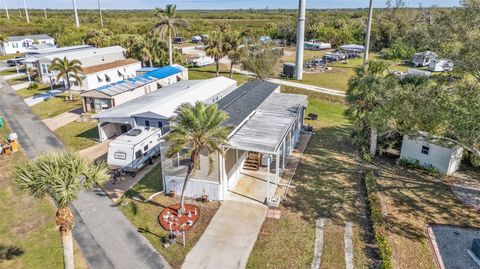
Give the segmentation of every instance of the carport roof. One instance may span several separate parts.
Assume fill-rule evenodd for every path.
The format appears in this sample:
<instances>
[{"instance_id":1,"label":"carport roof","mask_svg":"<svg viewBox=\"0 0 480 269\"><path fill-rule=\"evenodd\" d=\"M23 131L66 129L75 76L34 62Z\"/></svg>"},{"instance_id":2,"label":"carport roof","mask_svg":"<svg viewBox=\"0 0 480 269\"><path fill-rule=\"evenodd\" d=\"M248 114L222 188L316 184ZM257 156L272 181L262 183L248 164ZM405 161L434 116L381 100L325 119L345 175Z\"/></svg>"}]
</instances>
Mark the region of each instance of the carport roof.
<instances>
[{"instance_id":1,"label":"carport roof","mask_svg":"<svg viewBox=\"0 0 480 269\"><path fill-rule=\"evenodd\" d=\"M277 152L283 141L295 122L295 120L302 109L307 106L307 97L304 95L277 93L273 93L259 106L253 115L234 131L229 140L228 145L233 148L241 149L251 151L273 154Z\"/></svg>"}]
</instances>

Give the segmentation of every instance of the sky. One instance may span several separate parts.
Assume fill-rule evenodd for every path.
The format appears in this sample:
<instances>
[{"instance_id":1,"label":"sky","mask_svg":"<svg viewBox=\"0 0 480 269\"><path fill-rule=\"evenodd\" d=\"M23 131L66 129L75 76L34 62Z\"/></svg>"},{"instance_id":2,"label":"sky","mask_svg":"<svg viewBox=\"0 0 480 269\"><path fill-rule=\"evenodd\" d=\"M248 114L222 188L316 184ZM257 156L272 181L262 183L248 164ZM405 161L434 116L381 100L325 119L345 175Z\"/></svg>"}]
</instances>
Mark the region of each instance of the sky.
<instances>
[{"instance_id":1,"label":"sky","mask_svg":"<svg viewBox=\"0 0 480 269\"><path fill-rule=\"evenodd\" d=\"M178 9L246 9L250 8L261 9L268 8L272 9L283 8L296 8L298 4L298 0L167 0L101 0L102 8L109 9L151 9L157 7L162 7L169 3L176 4ZM307 8L363 8L368 6L368 0L306 0L307 4ZM72 7L72 0L26 0L27 4L29 8L62 8L66 9ZM407 6L416 7L420 5L427 7L434 5L444 7L459 5L459 0L405 0ZM79 9L93 9L97 8L97 0L77 0L77 5ZM23 7L23 0L6 0L8 8L16 8ZM384 7L386 0L373 0L376 7ZM1 4L3 8L3 0Z\"/></svg>"}]
</instances>

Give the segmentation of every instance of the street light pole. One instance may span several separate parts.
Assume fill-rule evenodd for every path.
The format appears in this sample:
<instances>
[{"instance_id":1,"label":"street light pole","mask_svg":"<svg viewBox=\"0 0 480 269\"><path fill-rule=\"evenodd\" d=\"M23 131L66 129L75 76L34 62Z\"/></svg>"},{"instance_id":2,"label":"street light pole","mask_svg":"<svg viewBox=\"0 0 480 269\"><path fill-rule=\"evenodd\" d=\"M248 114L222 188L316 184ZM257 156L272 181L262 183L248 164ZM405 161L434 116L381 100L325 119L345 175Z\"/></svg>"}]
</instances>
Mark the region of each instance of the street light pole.
<instances>
[{"instance_id":1,"label":"street light pole","mask_svg":"<svg viewBox=\"0 0 480 269\"><path fill-rule=\"evenodd\" d=\"M303 69L304 47L304 36L305 28L306 4L306 0L299 0L298 18L297 25L297 38L296 59L296 79L298 80L302 80L303 78Z\"/></svg>"},{"instance_id":2,"label":"street light pole","mask_svg":"<svg viewBox=\"0 0 480 269\"><path fill-rule=\"evenodd\" d=\"M80 28L80 26L78 14L76 3L76 0L73 0L74 15L75 17L75 24L77 28Z\"/></svg>"},{"instance_id":3,"label":"street light pole","mask_svg":"<svg viewBox=\"0 0 480 269\"><path fill-rule=\"evenodd\" d=\"M367 26L366 41L365 48L364 63L367 63L368 61L369 52L370 42L371 27L373 11L373 0L370 0L369 9L368 19Z\"/></svg>"}]
</instances>

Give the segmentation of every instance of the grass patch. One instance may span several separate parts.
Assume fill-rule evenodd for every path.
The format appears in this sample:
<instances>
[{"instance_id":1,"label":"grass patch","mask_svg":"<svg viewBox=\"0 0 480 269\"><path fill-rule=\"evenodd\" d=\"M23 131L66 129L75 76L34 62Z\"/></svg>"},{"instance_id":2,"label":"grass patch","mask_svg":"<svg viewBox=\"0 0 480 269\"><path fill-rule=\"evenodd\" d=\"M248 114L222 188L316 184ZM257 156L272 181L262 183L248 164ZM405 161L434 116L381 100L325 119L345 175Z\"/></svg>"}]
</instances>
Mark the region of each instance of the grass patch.
<instances>
[{"instance_id":1,"label":"grass patch","mask_svg":"<svg viewBox=\"0 0 480 269\"><path fill-rule=\"evenodd\" d=\"M6 80L7 83L11 86L12 86L23 83L28 82L29 82L28 77L27 75L23 75L12 79Z\"/></svg>"},{"instance_id":2,"label":"grass patch","mask_svg":"<svg viewBox=\"0 0 480 269\"><path fill-rule=\"evenodd\" d=\"M17 71L15 67L14 68L10 68L0 71L0 76L5 76L17 74ZM25 68L19 68L19 72L25 72Z\"/></svg>"},{"instance_id":3,"label":"grass patch","mask_svg":"<svg viewBox=\"0 0 480 269\"><path fill-rule=\"evenodd\" d=\"M41 119L51 118L76 108L82 106L82 102L79 96L74 96L75 100L73 101L66 101L65 96L69 93L65 93L54 97L52 97L45 101L35 105L31 107L33 112Z\"/></svg>"},{"instance_id":4,"label":"grass patch","mask_svg":"<svg viewBox=\"0 0 480 269\"><path fill-rule=\"evenodd\" d=\"M96 144L96 140L99 137L98 132L97 124L94 122L72 122L54 131L63 144L69 149L77 151L90 147Z\"/></svg>"},{"instance_id":5,"label":"grass patch","mask_svg":"<svg viewBox=\"0 0 480 269\"><path fill-rule=\"evenodd\" d=\"M356 268L366 268L373 263L367 252L367 247L364 240L366 220L362 200L357 190L360 183L359 167L355 160L353 149L350 140L350 126L343 115L344 105L316 98L310 97L307 112L318 114L318 120L305 122L314 126L317 133L312 137L292 183L295 187L290 190L288 195L281 205L282 216L280 220L267 220L263 225L261 231L248 262L248 268L309 268L312 261L315 237L315 221L319 218L327 219L325 226L325 239L322 258L322 268L345 268L343 247L344 222L349 221L353 223L354 262Z\"/></svg>"},{"instance_id":6,"label":"grass patch","mask_svg":"<svg viewBox=\"0 0 480 269\"><path fill-rule=\"evenodd\" d=\"M0 60L4 60L13 59L16 57L22 56L23 58L24 54L23 53L20 53L16 54L12 54L4 55L0 55Z\"/></svg>"},{"instance_id":7,"label":"grass patch","mask_svg":"<svg viewBox=\"0 0 480 269\"><path fill-rule=\"evenodd\" d=\"M37 200L21 191L12 183L13 168L17 165L24 163L26 158L21 151L13 155L7 156L0 156L0 165L1 169L0 178L0 196L2 200L0 206L0 244L7 246L14 246L20 248L24 253L10 260L0 260L0 268L18 269L23 268L63 268L63 254L61 244L60 235L56 227L55 220L55 209L52 202L48 199ZM80 251L75 247L75 268L89 268ZM7 127L0 128L0 137L3 137L12 131Z\"/></svg>"},{"instance_id":8,"label":"grass patch","mask_svg":"<svg viewBox=\"0 0 480 269\"><path fill-rule=\"evenodd\" d=\"M140 197L147 197L152 194L163 190L161 175L161 167L157 166L151 171L138 183L133 188L127 192L120 203L120 209L138 230L143 232L143 234L150 242L161 254L173 268L180 268L186 256L200 238L207 226L219 207L219 202L200 203L187 199L187 203L192 203L200 207L200 217L198 221L187 233L186 247L184 247L180 244L176 244L168 248L162 247L162 239L166 237L168 232L161 227L158 221L158 217L161 211L172 204L179 203L179 197L173 198L168 197L162 194L158 195L147 203L139 202L131 198L135 196Z\"/></svg>"},{"instance_id":9,"label":"grass patch","mask_svg":"<svg viewBox=\"0 0 480 269\"><path fill-rule=\"evenodd\" d=\"M456 198L447 184L451 178L445 178L441 179L427 175L415 170L408 170L397 165L394 160L384 159L379 160L377 164L378 173L377 182L384 199L384 205L389 213L386 220L389 233L389 241L392 247L393 253L394 268L405 268L432 269L436 268L432 251L429 245L425 230L426 225L430 223L437 223L466 226L480 227L480 219L477 211L464 205ZM477 173L473 178L479 178Z\"/></svg>"},{"instance_id":10,"label":"grass patch","mask_svg":"<svg viewBox=\"0 0 480 269\"><path fill-rule=\"evenodd\" d=\"M16 91L17 94L23 98L27 98L42 94L46 93L46 92L51 90L51 88L49 84L38 84L39 87L36 89L29 89L27 88ZM60 88L62 87L60 85L55 85L53 89Z\"/></svg>"},{"instance_id":11,"label":"grass patch","mask_svg":"<svg viewBox=\"0 0 480 269\"><path fill-rule=\"evenodd\" d=\"M208 67L200 68L190 68L189 71L189 79L193 80L206 79L212 78L216 77L216 70L215 66L206 66ZM251 78L242 74L234 73L233 75L233 79L237 81L238 85L242 84L246 82ZM229 78L229 69L224 65L220 65L220 75Z\"/></svg>"}]
</instances>

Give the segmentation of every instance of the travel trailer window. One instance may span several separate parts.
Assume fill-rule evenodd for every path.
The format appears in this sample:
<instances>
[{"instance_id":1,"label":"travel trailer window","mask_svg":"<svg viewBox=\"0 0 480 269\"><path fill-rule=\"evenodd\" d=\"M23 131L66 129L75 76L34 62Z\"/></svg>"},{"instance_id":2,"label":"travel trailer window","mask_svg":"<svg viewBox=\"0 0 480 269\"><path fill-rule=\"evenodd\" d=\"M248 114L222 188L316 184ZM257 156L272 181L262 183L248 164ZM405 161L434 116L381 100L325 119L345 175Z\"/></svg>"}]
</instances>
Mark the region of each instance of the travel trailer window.
<instances>
[{"instance_id":1,"label":"travel trailer window","mask_svg":"<svg viewBox=\"0 0 480 269\"><path fill-rule=\"evenodd\" d=\"M142 150L138 150L135 154L135 158L137 159L142 157Z\"/></svg>"},{"instance_id":2,"label":"travel trailer window","mask_svg":"<svg viewBox=\"0 0 480 269\"><path fill-rule=\"evenodd\" d=\"M126 153L124 152L116 152L115 151L114 156L115 159L124 160L126 159Z\"/></svg>"},{"instance_id":3,"label":"travel trailer window","mask_svg":"<svg viewBox=\"0 0 480 269\"><path fill-rule=\"evenodd\" d=\"M422 148L421 153L427 155L429 154L430 147L428 146L422 146Z\"/></svg>"},{"instance_id":4,"label":"travel trailer window","mask_svg":"<svg viewBox=\"0 0 480 269\"><path fill-rule=\"evenodd\" d=\"M147 120L145 120L145 125L146 127L150 127L150 122Z\"/></svg>"},{"instance_id":5,"label":"travel trailer window","mask_svg":"<svg viewBox=\"0 0 480 269\"><path fill-rule=\"evenodd\" d=\"M147 151L149 148L149 146L147 145L144 146L144 151Z\"/></svg>"}]
</instances>

